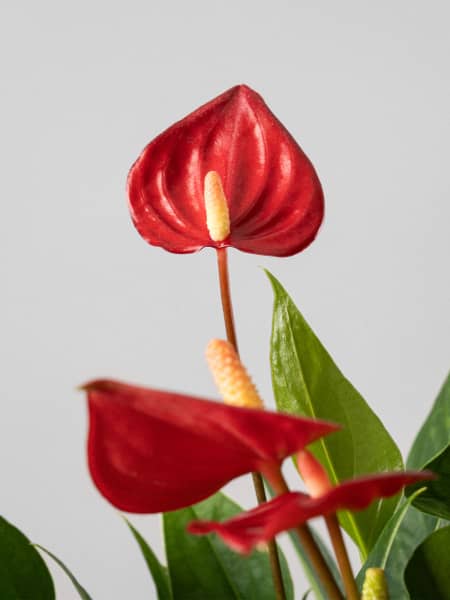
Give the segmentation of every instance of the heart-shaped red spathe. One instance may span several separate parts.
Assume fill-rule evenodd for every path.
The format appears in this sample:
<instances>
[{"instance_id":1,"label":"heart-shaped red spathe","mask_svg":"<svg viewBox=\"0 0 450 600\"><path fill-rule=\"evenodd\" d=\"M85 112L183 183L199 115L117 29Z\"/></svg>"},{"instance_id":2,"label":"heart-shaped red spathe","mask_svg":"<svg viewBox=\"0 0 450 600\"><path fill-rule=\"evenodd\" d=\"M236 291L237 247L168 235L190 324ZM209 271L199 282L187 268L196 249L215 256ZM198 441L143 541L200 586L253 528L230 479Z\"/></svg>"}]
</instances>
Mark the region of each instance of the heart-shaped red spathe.
<instances>
[{"instance_id":1,"label":"heart-shaped red spathe","mask_svg":"<svg viewBox=\"0 0 450 600\"><path fill-rule=\"evenodd\" d=\"M261 410L238 408L189 396L134 386L107 380L100 380L86 384L89 412L88 460L93 481L101 493L116 507L127 512L150 513L169 511L193 504L211 495L232 479L245 473L259 471L269 476L273 467L317 438L336 430L338 426L322 421L303 419Z\"/></svg>"},{"instance_id":2,"label":"heart-shaped red spathe","mask_svg":"<svg viewBox=\"0 0 450 600\"><path fill-rule=\"evenodd\" d=\"M150 243L176 253L194 252L206 246L217 248L231 246L246 252L265 255L288 256L301 251L314 239L323 218L323 195L320 183L312 164L292 137L272 113L259 95L244 84L234 87L202 106L155 138L144 150L130 171L128 182L129 203L134 224L144 239ZM207 228L204 200L204 178L209 171L216 171L221 178L230 214L230 235L222 241L212 241Z\"/></svg>"},{"instance_id":3,"label":"heart-shaped red spathe","mask_svg":"<svg viewBox=\"0 0 450 600\"><path fill-rule=\"evenodd\" d=\"M208 521L195 521L189 525L188 530L195 534L206 534L214 531L233 549L242 553L247 553L258 544L273 539L277 534L294 528L317 516L325 516L340 510L358 511L367 508L375 499L394 496L406 485L434 477L430 472L415 472L411 471L376 474L357 478L342 483L321 496L314 497L298 492L286 493L252 510L243 513L223 523Z\"/></svg>"}]
</instances>

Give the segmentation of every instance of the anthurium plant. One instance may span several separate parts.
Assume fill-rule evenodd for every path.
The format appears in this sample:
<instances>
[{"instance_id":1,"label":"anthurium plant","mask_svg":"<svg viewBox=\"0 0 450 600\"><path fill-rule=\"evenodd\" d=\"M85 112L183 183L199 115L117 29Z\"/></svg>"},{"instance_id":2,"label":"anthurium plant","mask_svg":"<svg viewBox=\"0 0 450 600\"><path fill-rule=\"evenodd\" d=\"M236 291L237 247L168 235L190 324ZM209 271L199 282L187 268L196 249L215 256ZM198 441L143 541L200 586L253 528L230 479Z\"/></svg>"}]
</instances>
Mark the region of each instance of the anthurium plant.
<instances>
[{"instance_id":1,"label":"anthurium plant","mask_svg":"<svg viewBox=\"0 0 450 600\"><path fill-rule=\"evenodd\" d=\"M239 357L230 290L227 247L256 254L284 257L298 253L313 241L323 220L324 200L320 181L309 159L257 93L240 84L207 103L151 141L131 168L128 180L129 207L136 229L149 244L180 255L211 247L216 253L226 339L211 339L205 355L223 402L128 384L111 379L93 380L81 386L88 403L88 466L96 489L116 508L126 513L162 513L166 557L163 565L141 533L128 523L153 580L154 597L160 600L290 600L309 597L319 600L450 599L450 377L445 383L405 462L382 422L334 362L279 281L267 272L274 296L270 361L277 412L268 411ZM41 553L56 561L67 573L81 598L91 597L62 562L44 548L33 546L12 524L0 520L0 598L46 600L55 598L54 586ZM246 473L255 492L254 508L244 511L220 490L226 483ZM277 544L277 536L288 531L300 563L289 565ZM298 484L290 489L283 474L283 463L292 457L298 473ZM342 533L358 548L361 561L359 572L354 572ZM324 520L329 540L323 539L314 528L317 517ZM303 567L308 584L302 589L293 574Z\"/></svg>"}]
</instances>

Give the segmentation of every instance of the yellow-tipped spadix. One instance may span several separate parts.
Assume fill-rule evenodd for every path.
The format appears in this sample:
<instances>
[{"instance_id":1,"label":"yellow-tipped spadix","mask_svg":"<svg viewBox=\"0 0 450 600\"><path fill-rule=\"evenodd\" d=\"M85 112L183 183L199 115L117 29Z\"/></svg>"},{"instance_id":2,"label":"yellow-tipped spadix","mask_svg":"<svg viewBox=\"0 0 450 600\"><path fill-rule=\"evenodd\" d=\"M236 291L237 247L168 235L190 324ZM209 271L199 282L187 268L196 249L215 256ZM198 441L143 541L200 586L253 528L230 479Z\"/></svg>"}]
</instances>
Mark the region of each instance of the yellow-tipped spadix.
<instances>
[{"instance_id":1,"label":"yellow-tipped spadix","mask_svg":"<svg viewBox=\"0 0 450 600\"><path fill-rule=\"evenodd\" d=\"M216 383L225 403L231 405L249 408L264 408L263 403L258 393L256 388L239 358L233 346L225 340L214 339L207 345L206 355L207 361Z\"/></svg>"},{"instance_id":2,"label":"yellow-tipped spadix","mask_svg":"<svg viewBox=\"0 0 450 600\"><path fill-rule=\"evenodd\" d=\"M388 591L386 578L383 569L379 568L367 568L362 593L362 600L389 600L389 596Z\"/></svg>"},{"instance_id":3,"label":"yellow-tipped spadix","mask_svg":"<svg viewBox=\"0 0 450 600\"><path fill-rule=\"evenodd\" d=\"M216 242L223 241L230 233L230 221L228 205L224 192L220 175L215 171L210 171L205 175L204 186L204 195L207 227L212 240Z\"/></svg>"}]
</instances>

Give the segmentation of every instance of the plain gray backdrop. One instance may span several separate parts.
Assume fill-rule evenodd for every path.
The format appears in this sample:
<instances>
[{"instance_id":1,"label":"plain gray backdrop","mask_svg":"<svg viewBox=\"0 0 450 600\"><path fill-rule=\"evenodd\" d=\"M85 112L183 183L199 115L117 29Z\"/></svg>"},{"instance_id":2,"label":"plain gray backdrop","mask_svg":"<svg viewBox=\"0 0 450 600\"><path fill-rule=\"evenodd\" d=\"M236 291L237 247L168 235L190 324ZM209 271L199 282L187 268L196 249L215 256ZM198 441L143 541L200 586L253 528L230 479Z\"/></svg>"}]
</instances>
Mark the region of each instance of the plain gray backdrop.
<instances>
[{"instance_id":1,"label":"plain gray backdrop","mask_svg":"<svg viewBox=\"0 0 450 600\"><path fill-rule=\"evenodd\" d=\"M125 183L127 171L145 144L171 123L233 85L244 82L256 89L309 155L319 174L326 194L326 219L316 242L304 253L286 260L231 253L231 271L238 332L243 357L268 404L273 405L268 358L272 296L261 266L269 268L285 285L344 373L359 389L406 453L449 368L449 87L449 4L444 1L227 1L24 1L3 3L0 17L1 103L0 120L2 217L0 221L1 257L1 514L67 562L96 600L141 600L155 596L145 565L119 514L102 499L91 483L85 464L86 417L84 399L75 386L93 377L111 376L152 386L217 397L202 355L209 338L224 336L216 279L214 252L207 250L188 256L171 255L144 243L132 226L126 204ZM132 519L161 556L162 548L158 516ZM247 479L232 484L230 493L248 508L255 502ZM75 600L78 596L53 566L60 600ZM307 587L293 558L297 596Z\"/></svg>"}]
</instances>

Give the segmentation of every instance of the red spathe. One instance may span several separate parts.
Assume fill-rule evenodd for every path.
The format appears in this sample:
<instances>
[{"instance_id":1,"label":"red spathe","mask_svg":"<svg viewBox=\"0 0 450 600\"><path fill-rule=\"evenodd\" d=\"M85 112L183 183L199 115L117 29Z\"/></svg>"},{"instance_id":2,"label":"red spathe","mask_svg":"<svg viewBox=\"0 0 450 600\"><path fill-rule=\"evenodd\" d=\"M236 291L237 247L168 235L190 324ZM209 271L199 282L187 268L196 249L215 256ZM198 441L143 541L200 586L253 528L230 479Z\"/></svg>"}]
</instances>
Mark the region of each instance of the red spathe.
<instances>
[{"instance_id":1,"label":"red spathe","mask_svg":"<svg viewBox=\"0 0 450 600\"><path fill-rule=\"evenodd\" d=\"M261 410L238 408L184 395L149 389L101 379L88 384L84 388L88 395L89 418L88 458L91 475L99 491L116 507L127 512L150 513L169 511L193 504L211 495L229 481L247 472L259 471L268 475L273 467L318 438L338 429L336 425Z\"/></svg>"},{"instance_id":2,"label":"red spathe","mask_svg":"<svg viewBox=\"0 0 450 600\"><path fill-rule=\"evenodd\" d=\"M357 478L338 485L322 495L314 498L308 495L297 492L286 493L252 510L243 513L223 523L198 521L190 523L188 530L195 534L206 534L214 531L233 549L242 553L247 553L259 543L269 541L279 533L292 529L319 515L325 516L340 510L358 511L367 508L374 500L395 495L405 486L421 480L427 480L434 476L428 472L395 472L378 474Z\"/></svg>"},{"instance_id":3,"label":"red spathe","mask_svg":"<svg viewBox=\"0 0 450 600\"><path fill-rule=\"evenodd\" d=\"M234 87L202 106L155 138L144 150L131 169L128 180L128 191L132 219L141 236L151 244L176 253L194 252L206 246L219 247L232 246L243 251L262 255L289 256L299 252L313 241L323 217L323 195L320 183L312 164L289 133L272 113L259 95L244 84ZM204 202L204 177L210 171L216 171L221 177L230 212L230 236L220 242L212 241L207 230Z\"/></svg>"}]
</instances>

